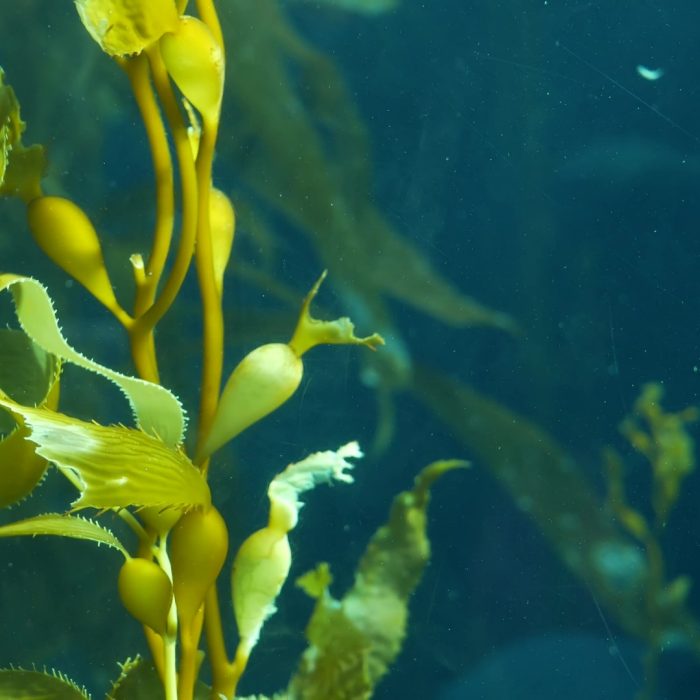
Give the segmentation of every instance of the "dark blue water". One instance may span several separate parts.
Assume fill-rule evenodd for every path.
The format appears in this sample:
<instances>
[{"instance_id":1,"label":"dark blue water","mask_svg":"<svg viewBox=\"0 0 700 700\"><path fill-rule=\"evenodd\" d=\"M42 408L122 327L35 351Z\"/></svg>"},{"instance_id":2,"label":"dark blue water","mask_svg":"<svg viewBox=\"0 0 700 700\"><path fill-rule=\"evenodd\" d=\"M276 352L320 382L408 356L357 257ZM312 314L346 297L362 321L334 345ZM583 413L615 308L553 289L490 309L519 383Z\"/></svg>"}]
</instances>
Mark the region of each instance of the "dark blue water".
<instances>
[{"instance_id":1,"label":"dark blue water","mask_svg":"<svg viewBox=\"0 0 700 700\"><path fill-rule=\"evenodd\" d=\"M373 16L339 10L326 2L278 2L282 22L322 58L308 64L277 46L291 102L278 105L279 85L267 82L272 50L241 65L260 28L239 2L221 1L222 20L229 29L229 86L215 171L217 183L242 211L233 271L227 279L226 315L230 331L227 371L253 346L288 337L297 308L236 269L239 259L303 295L325 266L332 272L319 298L319 315L352 314L361 333L391 329L385 357L406 363L400 382L384 365L370 366L363 349L319 348L308 355L304 387L284 409L244 434L212 474L212 485L237 543L266 519L265 487L274 473L309 452L357 438L369 449L377 433L381 400L394 412L392 439L357 467L357 484L312 494L293 538L295 577L322 560L332 560L338 597L351 583L354 566L372 532L383 522L392 497L431 459L455 456L473 460L472 471L449 475L436 486L430 513L433 558L411 605L411 625L402 654L375 697L453 700L575 697L629 699L645 686L644 652L663 644L655 698L684 699L700 681L696 640L678 633L679 618L693 626L700 607L695 585L673 625L652 620L643 588L633 595L638 613L624 613L544 536L548 516L532 517L539 502L553 521L562 516L568 488L548 478L544 464L527 465L527 447L512 466L535 474L527 492L504 489L503 471L489 449L512 444L513 436L485 421L480 437L466 436L459 423L480 419L465 404L444 415L413 382L413 369L429 368L451 387L468 386L556 441L577 475L588 484L596 512L644 560L644 550L606 511L602 448L613 445L626 464L627 500L652 522L650 465L633 450L617 429L647 381L661 382L669 412L699 403L700 101L697 72L700 8L683 0L439 3L403 0L395 10ZM48 190L77 199L109 240L105 254L121 294L130 297L129 259L152 224L150 163L125 79L84 34L72 9L32 2L12 10L0 30L0 61L22 102L28 141L49 145ZM55 665L84 680L97 692L115 672L114 662L143 649L137 626L124 621L113 584L118 555L80 543L0 541L0 663ZM32 273L50 285L70 341L105 364L129 371L128 345L108 317L34 250L15 202L0 207L0 268ZM290 585L253 658L242 692L272 692L286 683L301 649L310 603ZM165 380L193 410L199 373L198 299L194 280L187 280L180 310L161 329ZM697 581L700 483L694 471L683 481L678 499L657 539L664 557L666 583L684 574ZM67 375L64 411L105 421L129 420L117 393L74 371ZM451 298L426 311L426 297L445 282L489 308L509 315L518 332L449 323ZM429 265L423 292L408 266L386 252L389 229ZM1 516L5 520L65 506L71 494L58 489ZM298 149L269 146L262 117L289 111L277 125ZM595 537L591 525L578 522L581 558ZM313 134L322 161L311 159L309 142L298 135ZM387 281L409 279L403 296ZM323 178L311 165L323 162Z\"/></svg>"}]
</instances>

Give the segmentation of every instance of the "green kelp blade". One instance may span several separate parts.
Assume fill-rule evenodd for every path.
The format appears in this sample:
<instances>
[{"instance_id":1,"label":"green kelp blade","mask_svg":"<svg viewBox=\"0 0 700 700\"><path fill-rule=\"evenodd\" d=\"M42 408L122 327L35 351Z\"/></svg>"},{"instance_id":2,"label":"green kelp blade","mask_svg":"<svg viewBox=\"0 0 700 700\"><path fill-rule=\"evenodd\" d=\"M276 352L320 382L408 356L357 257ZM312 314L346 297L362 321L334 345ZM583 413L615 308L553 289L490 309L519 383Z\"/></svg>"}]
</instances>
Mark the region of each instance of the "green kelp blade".
<instances>
[{"instance_id":1,"label":"green kelp blade","mask_svg":"<svg viewBox=\"0 0 700 700\"><path fill-rule=\"evenodd\" d=\"M128 553L119 540L108 528L104 527L93 521L79 516L56 513L47 513L11 523L0 527L0 537L51 535L93 541L99 545L104 544L121 552L127 558Z\"/></svg>"},{"instance_id":2,"label":"green kelp blade","mask_svg":"<svg viewBox=\"0 0 700 700\"><path fill-rule=\"evenodd\" d=\"M236 659L247 658L258 641L263 626L269 617L276 612L275 602L289 573L292 556L287 534L297 525L299 511L302 506L301 494L321 484L338 482L351 484L354 480L349 472L355 465L348 460L363 457L358 442L350 442L334 451L330 450L313 453L300 461L289 465L272 479L268 488L270 510L267 526L255 532L242 543L234 559L231 576L233 605L239 638Z\"/></svg>"},{"instance_id":3,"label":"green kelp blade","mask_svg":"<svg viewBox=\"0 0 700 700\"><path fill-rule=\"evenodd\" d=\"M41 193L40 181L45 169L46 162L43 147L36 145L25 147L20 140L26 124L20 119L20 106L12 87L4 83L4 72L0 67L0 196L17 196L27 202Z\"/></svg>"},{"instance_id":4,"label":"green kelp blade","mask_svg":"<svg viewBox=\"0 0 700 700\"><path fill-rule=\"evenodd\" d=\"M413 490L398 494L393 501L388 521L373 535L357 568L354 585L341 601L334 600L327 589L331 579L326 565L321 565L314 574L304 576L300 582L304 590L318 599L306 633L310 645L304 653L299 668L289 687L290 696L303 700L369 700L375 687L398 655L405 636L410 596L419 582L430 555L430 545L426 531L429 491L434 481L447 471L468 466L464 461L444 460L429 465L417 476Z\"/></svg>"},{"instance_id":5,"label":"green kelp blade","mask_svg":"<svg viewBox=\"0 0 700 700\"><path fill-rule=\"evenodd\" d=\"M7 166L3 181L0 185L0 195L17 197L27 203L41 195L41 181L47 166L47 162L44 147L37 144L25 147L20 143L13 148L12 154Z\"/></svg>"},{"instance_id":6,"label":"green kelp blade","mask_svg":"<svg viewBox=\"0 0 700 700\"><path fill-rule=\"evenodd\" d=\"M0 388L13 399L21 404L34 406L43 404L59 378L61 363L57 357L46 352L32 341L26 334L18 330L0 329ZM7 427L0 423L0 433Z\"/></svg>"},{"instance_id":7,"label":"green kelp blade","mask_svg":"<svg viewBox=\"0 0 700 700\"><path fill-rule=\"evenodd\" d=\"M106 700L165 700L163 685L155 668L151 662L137 657L120 664L121 672L119 677L113 684L111 689L108 693ZM199 680L195 686L193 698L197 700L211 700L212 696L211 689Z\"/></svg>"},{"instance_id":8,"label":"green kelp blade","mask_svg":"<svg viewBox=\"0 0 700 700\"><path fill-rule=\"evenodd\" d=\"M29 337L45 351L83 368L94 372L114 382L128 399L138 425L144 432L156 435L167 445L174 447L182 442L185 426L185 419L182 407L178 399L164 387L144 380L119 373L90 360L72 348L62 336L49 294L44 286L35 279L12 274L0 274L0 291L7 289L11 290L20 324Z\"/></svg>"},{"instance_id":9,"label":"green kelp blade","mask_svg":"<svg viewBox=\"0 0 700 700\"><path fill-rule=\"evenodd\" d=\"M0 67L0 187L4 180L6 170L12 148L20 142L21 135L24 130L25 126L20 117L20 107L12 86L4 84L4 71Z\"/></svg>"},{"instance_id":10,"label":"green kelp blade","mask_svg":"<svg viewBox=\"0 0 700 700\"><path fill-rule=\"evenodd\" d=\"M211 502L211 495L205 479L180 449L167 447L161 440L139 430L118 426L103 426L78 420L64 414L44 409L25 407L7 398L0 397L0 405L21 416L31 430L29 439L37 445L37 453L55 464L80 492L80 497L71 504L76 509L90 507L101 509L134 506L140 507L149 506L187 510L196 506L208 506Z\"/></svg>"},{"instance_id":11,"label":"green kelp blade","mask_svg":"<svg viewBox=\"0 0 700 700\"><path fill-rule=\"evenodd\" d=\"M467 447L481 466L488 470L504 489L513 502L540 530L563 563L616 619L628 633L645 638L658 623L651 620L646 600L649 582L649 564L643 549L616 524L612 510L605 508L580 466L556 439L535 423L469 386L438 372L417 366L414 379L414 388L418 396L448 425L455 437ZM679 627L685 624L676 618Z\"/></svg>"},{"instance_id":12,"label":"green kelp blade","mask_svg":"<svg viewBox=\"0 0 700 700\"><path fill-rule=\"evenodd\" d=\"M0 700L90 700L90 696L85 689L81 688L61 673L55 672L46 672L17 669L0 669Z\"/></svg>"},{"instance_id":13,"label":"green kelp blade","mask_svg":"<svg viewBox=\"0 0 700 700\"><path fill-rule=\"evenodd\" d=\"M19 402L31 405L39 405L54 409L57 404L61 363L59 359L43 351L25 334L17 330L1 329L0 334L0 389ZM34 445L25 439L30 431L23 425L16 423L8 413L0 410L0 507L11 505L25 498L41 481L47 466L46 461L35 453Z\"/></svg>"}]
</instances>

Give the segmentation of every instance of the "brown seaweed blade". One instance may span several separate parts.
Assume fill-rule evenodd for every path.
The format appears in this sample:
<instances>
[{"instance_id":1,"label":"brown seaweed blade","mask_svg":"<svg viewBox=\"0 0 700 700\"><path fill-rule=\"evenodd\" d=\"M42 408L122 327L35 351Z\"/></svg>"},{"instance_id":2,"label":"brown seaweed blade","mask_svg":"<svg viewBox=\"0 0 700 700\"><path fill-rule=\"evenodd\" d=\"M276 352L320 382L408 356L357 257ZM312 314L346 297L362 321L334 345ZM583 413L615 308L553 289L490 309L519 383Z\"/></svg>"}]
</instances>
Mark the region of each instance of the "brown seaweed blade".
<instances>
[{"instance_id":1,"label":"brown seaweed blade","mask_svg":"<svg viewBox=\"0 0 700 700\"><path fill-rule=\"evenodd\" d=\"M399 493L393 500L388 520L373 535L357 567L354 585L339 602L328 591L331 580L328 564L322 564L299 579L298 585L318 600L306 632L309 646L303 654L299 669L289 685L290 696L302 700L368 700L402 648L407 628L410 597L417 586L429 561L431 550L426 531L430 488L445 472L468 465L458 460L445 460L431 463L417 475L413 490Z\"/></svg>"},{"instance_id":2,"label":"brown seaweed blade","mask_svg":"<svg viewBox=\"0 0 700 700\"><path fill-rule=\"evenodd\" d=\"M487 468L522 511L531 518L569 569L590 588L596 597L628 632L645 639L657 634L661 626L664 632L697 645L698 623L683 604L669 609L664 619L652 619L645 603L646 591L649 585L649 564L643 550L616 525L611 512L605 508L572 459L550 435L534 424L471 388L426 369L417 369L415 377L414 390L474 453L477 464Z\"/></svg>"},{"instance_id":3,"label":"brown seaweed blade","mask_svg":"<svg viewBox=\"0 0 700 700\"><path fill-rule=\"evenodd\" d=\"M237 105L233 112L240 114L238 149L232 156L246 182L270 206L279 211L309 237L331 275L344 288L348 287L366 308L383 311L384 297L391 296L448 324L458 326L487 325L515 333L516 325L508 315L488 309L462 292L440 274L430 262L405 236L399 235L373 203L370 181L371 161L367 135L340 73L325 56L317 51L294 30L276 0L261 0L253 4L239 0L230 2L225 19L233 26L256 26L256 31L241 37L247 46L239 46L238 69L230 76ZM307 89L303 94L294 78L295 71L302 71Z\"/></svg>"}]
</instances>

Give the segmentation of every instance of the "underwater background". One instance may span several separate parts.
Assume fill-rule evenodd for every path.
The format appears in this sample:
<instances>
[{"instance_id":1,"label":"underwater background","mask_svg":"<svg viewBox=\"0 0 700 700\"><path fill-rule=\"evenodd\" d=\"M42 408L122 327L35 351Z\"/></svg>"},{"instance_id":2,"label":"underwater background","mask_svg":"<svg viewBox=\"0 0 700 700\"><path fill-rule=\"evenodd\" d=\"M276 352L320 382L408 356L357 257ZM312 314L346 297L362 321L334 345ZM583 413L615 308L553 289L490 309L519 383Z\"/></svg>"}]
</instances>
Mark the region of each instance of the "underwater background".
<instances>
[{"instance_id":1,"label":"underwater background","mask_svg":"<svg viewBox=\"0 0 700 700\"><path fill-rule=\"evenodd\" d=\"M347 588L367 540L383 520L392 498L426 463L443 456L470 459L472 469L448 475L435 487L429 514L433 559L412 602L410 630L401 657L374 697L455 700L538 698L633 698L645 688L644 656L652 643L663 646L654 698L689 699L700 683L700 654L680 631L679 618L693 630L700 612L700 473L690 472L659 535L668 583L682 575L697 583L668 618L653 610L643 583L644 547L627 532L607 500L606 448L624 461L626 502L653 521L651 465L619 430L648 381L663 386L663 407L672 413L700 403L700 281L700 84L698 77L700 7L689 0L421 2L414 0L221 0L219 8L228 42L227 94L215 170L218 186L232 196L239 219L233 263L227 278L228 367L259 343L286 338L294 327L299 300L325 267L330 276L318 299L320 314L351 314L361 334L379 330L388 342L375 358L349 348L317 349L309 356L303 391L224 451L211 475L219 509L227 518L235 544L266 518L265 488L274 472L314 450L333 448L356 437L367 452L352 487L311 494L293 537L293 579L320 561L331 561L337 591ZM130 285L128 259L152 221L152 176L144 135L124 77L94 46L69 3L27 0L1 10L0 63L19 94L29 141L48 145L47 191L73 196L110 238L105 252L116 285ZM56 666L100 696L116 673L116 661L144 650L139 627L125 617L116 594L117 556L79 542L37 538L0 542L0 664ZM103 364L130 372L127 342L109 316L34 249L18 202L4 201L0 210L0 268L35 276L49 285L68 339ZM251 661L239 693L274 692L285 685L302 649L311 603L290 581ZM160 331L164 383L192 407L199 378L198 297L194 283ZM126 421L122 397L98 378L66 368L62 408L87 420ZM63 506L72 495L54 473L46 486L0 521ZM0 298L2 323L12 321L10 302Z\"/></svg>"}]
</instances>

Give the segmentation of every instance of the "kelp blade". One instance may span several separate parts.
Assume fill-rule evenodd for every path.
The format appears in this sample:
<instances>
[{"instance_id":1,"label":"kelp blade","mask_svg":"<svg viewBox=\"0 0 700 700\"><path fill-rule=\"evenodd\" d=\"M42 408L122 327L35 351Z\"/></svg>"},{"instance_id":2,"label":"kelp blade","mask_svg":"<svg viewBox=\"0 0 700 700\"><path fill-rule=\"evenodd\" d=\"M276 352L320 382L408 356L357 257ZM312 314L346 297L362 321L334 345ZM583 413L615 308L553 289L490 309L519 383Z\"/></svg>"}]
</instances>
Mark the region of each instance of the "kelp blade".
<instances>
[{"instance_id":1,"label":"kelp blade","mask_svg":"<svg viewBox=\"0 0 700 700\"><path fill-rule=\"evenodd\" d=\"M126 557L127 552L117 537L108 529L93 521L77 516L55 513L47 513L11 523L0 527L0 537L50 535L67 537L92 541L98 544L103 544L118 550Z\"/></svg>"},{"instance_id":2,"label":"kelp blade","mask_svg":"<svg viewBox=\"0 0 700 700\"><path fill-rule=\"evenodd\" d=\"M306 633L310 645L303 655L299 670L292 680L289 688L291 697L308 700L370 700L376 685L388 670L402 647L406 631L410 596L419 582L430 556L430 544L426 531L430 486L446 471L467 466L463 461L445 460L430 464L417 476L413 490L398 494L394 499L388 521L372 537L358 566L354 585L341 601L334 600L327 589L330 578L323 565L299 582L306 591L318 599Z\"/></svg>"},{"instance_id":3,"label":"kelp blade","mask_svg":"<svg viewBox=\"0 0 700 700\"><path fill-rule=\"evenodd\" d=\"M45 672L16 669L0 669L0 700L90 700L89 694L61 674L53 674Z\"/></svg>"},{"instance_id":4,"label":"kelp blade","mask_svg":"<svg viewBox=\"0 0 700 700\"><path fill-rule=\"evenodd\" d=\"M58 399L61 363L59 359L43 351L25 334L18 330L2 329L0 333L0 390L21 403L56 408ZM0 410L0 507L15 504L30 494L41 481L47 466L46 461L35 453L35 446L26 440L29 430L23 425L16 423L8 413Z\"/></svg>"},{"instance_id":5,"label":"kelp blade","mask_svg":"<svg viewBox=\"0 0 700 700\"><path fill-rule=\"evenodd\" d=\"M184 435L185 419L181 404L175 396L162 386L116 372L93 361L73 349L64 338L60 330L51 299L45 287L35 279L11 274L0 274L0 290L11 289L18 318L23 329L32 340L45 351L83 368L94 372L114 382L126 396L131 406L137 423L145 432L156 435L168 445L173 446L180 444Z\"/></svg>"},{"instance_id":6,"label":"kelp blade","mask_svg":"<svg viewBox=\"0 0 700 700\"><path fill-rule=\"evenodd\" d=\"M72 504L73 508L93 507L100 509L133 506L173 507L184 510L197 506L208 506L211 502L211 494L204 478L182 451L167 446L162 441L139 430L118 426L103 426L82 421L54 411L22 406L6 398L0 398L0 405L21 416L32 431L29 439L37 445L37 453L55 464L81 492L80 497Z\"/></svg>"}]
</instances>

